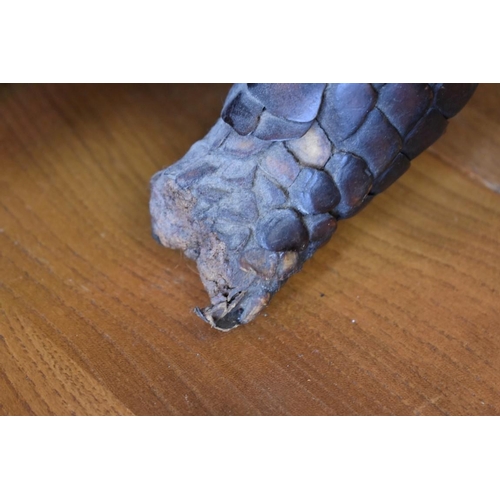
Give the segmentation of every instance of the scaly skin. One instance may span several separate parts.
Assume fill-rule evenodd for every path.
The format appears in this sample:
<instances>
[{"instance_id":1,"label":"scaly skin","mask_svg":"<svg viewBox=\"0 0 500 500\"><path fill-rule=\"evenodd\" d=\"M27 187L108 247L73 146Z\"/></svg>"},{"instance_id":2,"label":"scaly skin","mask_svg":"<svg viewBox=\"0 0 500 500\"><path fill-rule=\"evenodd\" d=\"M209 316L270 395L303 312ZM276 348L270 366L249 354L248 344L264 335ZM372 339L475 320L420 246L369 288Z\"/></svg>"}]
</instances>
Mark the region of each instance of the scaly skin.
<instances>
[{"instance_id":1,"label":"scaly skin","mask_svg":"<svg viewBox=\"0 0 500 500\"><path fill-rule=\"evenodd\" d=\"M305 261L333 235L338 220L352 216L366 206L373 197L386 189L409 168L411 160L438 139L446 128L447 119L455 115L473 95L475 84L236 84L230 91L219 120L205 138L195 144L181 160L169 168L159 172L152 178L150 207L154 236L165 246L179 249L196 261L201 278L211 300L211 306L195 312L214 327L225 331L253 320L289 277L300 269Z\"/></svg>"}]
</instances>

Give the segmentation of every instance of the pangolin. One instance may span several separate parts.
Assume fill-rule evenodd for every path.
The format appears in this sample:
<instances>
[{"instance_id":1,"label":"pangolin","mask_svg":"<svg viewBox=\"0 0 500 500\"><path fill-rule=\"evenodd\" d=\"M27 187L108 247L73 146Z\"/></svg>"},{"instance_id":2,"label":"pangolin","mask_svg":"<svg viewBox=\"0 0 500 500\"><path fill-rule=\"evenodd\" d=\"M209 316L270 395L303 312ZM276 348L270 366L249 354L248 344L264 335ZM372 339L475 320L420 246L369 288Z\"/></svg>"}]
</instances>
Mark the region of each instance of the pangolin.
<instances>
[{"instance_id":1,"label":"pangolin","mask_svg":"<svg viewBox=\"0 0 500 500\"><path fill-rule=\"evenodd\" d=\"M235 84L229 92L219 119L207 135L193 146L181 160L154 175L151 181L150 209L153 235L162 245L183 251L186 256L196 261L201 279L210 297L211 305L195 312L213 327L225 331L253 320L291 275L299 271L306 260L332 237L339 220L353 216L400 177L410 167L410 161L426 149L444 133L448 120L461 110L475 91L476 84L371 84L367 83L305 84L258 84Z\"/></svg>"}]
</instances>

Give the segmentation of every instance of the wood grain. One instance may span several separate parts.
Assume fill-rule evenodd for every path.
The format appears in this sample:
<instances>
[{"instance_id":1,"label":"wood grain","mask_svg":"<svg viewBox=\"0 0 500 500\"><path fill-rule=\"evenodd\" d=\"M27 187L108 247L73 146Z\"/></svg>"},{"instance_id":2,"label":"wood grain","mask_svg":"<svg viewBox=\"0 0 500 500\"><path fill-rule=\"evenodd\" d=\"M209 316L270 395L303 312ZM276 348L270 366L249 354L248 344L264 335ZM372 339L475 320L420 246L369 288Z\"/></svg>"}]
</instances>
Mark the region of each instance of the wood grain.
<instances>
[{"instance_id":1,"label":"wood grain","mask_svg":"<svg viewBox=\"0 0 500 500\"><path fill-rule=\"evenodd\" d=\"M192 313L193 306L206 304L206 296L193 265L179 253L158 246L150 236L147 183L154 172L180 158L193 142L205 134L218 116L229 85L5 85L0 88L0 414L11 415L145 415L298 415L302 414L333 415L500 415L500 195L494 191L499 183L500 85L481 85L465 111L452 121L444 138L416 160L407 174L359 215L341 223L335 237L276 295L266 313L253 323L226 334L212 330Z\"/></svg>"}]
</instances>

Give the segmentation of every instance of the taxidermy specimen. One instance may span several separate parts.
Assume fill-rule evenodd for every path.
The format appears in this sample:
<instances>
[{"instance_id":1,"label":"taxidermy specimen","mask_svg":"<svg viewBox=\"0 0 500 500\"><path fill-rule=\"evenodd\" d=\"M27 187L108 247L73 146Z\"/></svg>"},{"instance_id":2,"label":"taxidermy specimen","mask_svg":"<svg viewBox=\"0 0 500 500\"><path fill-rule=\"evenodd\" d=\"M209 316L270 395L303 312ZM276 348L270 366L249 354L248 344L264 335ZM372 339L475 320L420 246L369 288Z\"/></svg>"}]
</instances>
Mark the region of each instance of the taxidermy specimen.
<instances>
[{"instance_id":1,"label":"taxidermy specimen","mask_svg":"<svg viewBox=\"0 0 500 500\"><path fill-rule=\"evenodd\" d=\"M194 144L185 156L172 166L159 172L152 178L150 207L153 235L165 246L183 251L186 256L196 261L201 279L210 297L211 305L195 312L215 328L227 330L253 320L291 275L299 271L306 260L333 235L339 220L354 216L377 195L386 189L409 168L411 160L421 153L443 134L448 122L468 101L476 88L476 84L236 84L230 90L218 121L205 138Z\"/></svg>"}]
</instances>

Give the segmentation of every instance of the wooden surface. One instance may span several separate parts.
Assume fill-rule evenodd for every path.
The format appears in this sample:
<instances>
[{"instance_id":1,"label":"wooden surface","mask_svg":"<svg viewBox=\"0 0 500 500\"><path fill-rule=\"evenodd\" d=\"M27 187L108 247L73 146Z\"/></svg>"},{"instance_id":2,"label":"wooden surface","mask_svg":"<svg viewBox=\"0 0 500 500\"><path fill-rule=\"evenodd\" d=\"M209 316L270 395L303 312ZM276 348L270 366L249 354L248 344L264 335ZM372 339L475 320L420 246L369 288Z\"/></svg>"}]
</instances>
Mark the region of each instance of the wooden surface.
<instances>
[{"instance_id":1,"label":"wooden surface","mask_svg":"<svg viewBox=\"0 0 500 500\"><path fill-rule=\"evenodd\" d=\"M341 223L335 237L276 295L266 313L252 324L224 334L211 329L192 313L193 306L208 304L193 264L177 252L158 246L150 236L147 181L155 171L175 161L216 122L228 85L114 86L46 86L6 85L0 87L0 414L20 415L81 414L241 415L358 414L435 415L500 414L500 194L493 191L500 186L500 85L481 85L470 104L450 125L444 138L416 160L407 174L359 215Z\"/></svg>"}]
</instances>

